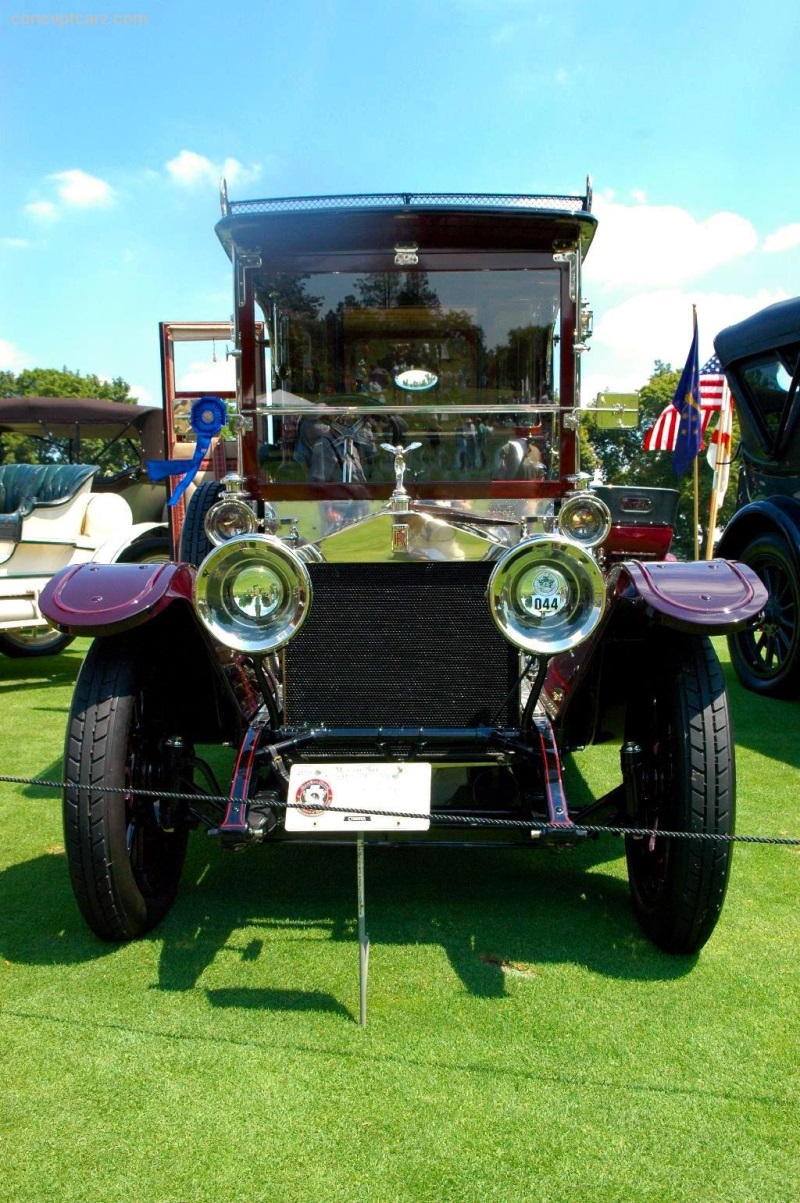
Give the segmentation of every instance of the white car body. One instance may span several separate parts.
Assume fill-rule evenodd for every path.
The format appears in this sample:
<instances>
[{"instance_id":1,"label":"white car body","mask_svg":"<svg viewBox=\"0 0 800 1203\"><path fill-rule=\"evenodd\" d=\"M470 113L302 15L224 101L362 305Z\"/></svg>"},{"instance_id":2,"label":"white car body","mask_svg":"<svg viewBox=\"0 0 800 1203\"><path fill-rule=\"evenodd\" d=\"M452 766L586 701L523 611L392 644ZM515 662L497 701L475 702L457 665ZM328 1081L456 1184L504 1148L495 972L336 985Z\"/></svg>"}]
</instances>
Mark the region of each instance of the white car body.
<instances>
[{"instance_id":1,"label":"white car body","mask_svg":"<svg viewBox=\"0 0 800 1203\"><path fill-rule=\"evenodd\" d=\"M39 593L53 574L63 568L93 560L106 564L117 561L136 541L154 530L163 530L163 525L155 522L134 523L130 504L116 493L91 491L96 468L85 465L7 465L0 465L0 635L40 628L45 632L50 629L38 606ZM37 480L44 485L42 492L35 492Z\"/></svg>"}]
</instances>

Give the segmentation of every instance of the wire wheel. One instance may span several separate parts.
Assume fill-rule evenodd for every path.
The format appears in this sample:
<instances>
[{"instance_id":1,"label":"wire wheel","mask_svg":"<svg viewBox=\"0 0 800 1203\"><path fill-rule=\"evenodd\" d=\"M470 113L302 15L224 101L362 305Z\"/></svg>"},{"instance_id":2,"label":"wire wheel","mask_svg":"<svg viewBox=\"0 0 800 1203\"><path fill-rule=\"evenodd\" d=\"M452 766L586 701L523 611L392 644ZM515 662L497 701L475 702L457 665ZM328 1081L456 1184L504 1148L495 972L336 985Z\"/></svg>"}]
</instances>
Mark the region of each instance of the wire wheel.
<instances>
[{"instance_id":1,"label":"wire wheel","mask_svg":"<svg viewBox=\"0 0 800 1203\"><path fill-rule=\"evenodd\" d=\"M800 582L789 547L783 538L774 534L764 534L744 548L739 558L756 572L766 586L769 595L762 622L754 629L730 635L728 639L732 663L743 684L749 689L765 696L780 697L796 696L800 690Z\"/></svg>"},{"instance_id":2,"label":"wire wheel","mask_svg":"<svg viewBox=\"0 0 800 1203\"><path fill-rule=\"evenodd\" d=\"M60 652L73 641L73 637L47 627L40 626L0 632L0 652L11 658L27 658L54 655Z\"/></svg>"},{"instance_id":3,"label":"wire wheel","mask_svg":"<svg viewBox=\"0 0 800 1203\"><path fill-rule=\"evenodd\" d=\"M152 535L139 539L120 554L116 562L121 563L144 564L152 564L169 562L171 558L170 542L167 535Z\"/></svg>"}]
</instances>

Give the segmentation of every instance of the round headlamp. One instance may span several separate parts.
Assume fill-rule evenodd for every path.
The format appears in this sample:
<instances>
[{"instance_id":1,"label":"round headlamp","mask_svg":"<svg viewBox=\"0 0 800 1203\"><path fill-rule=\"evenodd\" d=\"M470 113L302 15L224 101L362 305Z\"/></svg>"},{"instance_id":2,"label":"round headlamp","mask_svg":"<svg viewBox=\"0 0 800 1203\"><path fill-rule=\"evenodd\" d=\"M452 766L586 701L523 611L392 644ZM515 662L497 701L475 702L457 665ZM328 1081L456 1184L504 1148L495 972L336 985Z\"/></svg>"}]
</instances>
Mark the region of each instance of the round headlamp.
<instances>
[{"instance_id":1,"label":"round headlamp","mask_svg":"<svg viewBox=\"0 0 800 1203\"><path fill-rule=\"evenodd\" d=\"M212 550L199 567L195 583L194 604L199 618L215 638L228 647L252 654L269 654L287 643L300 629L308 614L312 599L312 586L307 568L292 550L273 537L264 535L243 535L234 537Z\"/></svg>"},{"instance_id":2,"label":"round headlamp","mask_svg":"<svg viewBox=\"0 0 800 1203\"><path fill-rule=\"evenodd\" d=\"M210 541L216 546L242 535L249 535L255 533L257 526L257 519L251 508L244 502L232 497L223 496L221 500L215 503L207 513L204 523L206 533Z\"/></svg>"},{"instance_id":3,"label":"round headlamp","mask_svg":"<svg viewBox=\"0 0 800 1203\"><path fill-rule=\"evenodd\" d=\"M584 640L595 629L605 610L605 583L601 571L590 554L571 540L548 536L538 536L516 545L497 562L489 580L488 597L491 614L501 633L512 643L524 650L539 655L552 655L569 650Z\"/></svg>"},{"instance_id":4,"label":"round headlamp","mask_svg":"<svg viewBox=\"0 0 800 1203\"><path fill-rule=\"evenodd\" d=\"M591 547L598 545L606 539L611 527L611 513L606 503L591 493L581 493L567 499L561 506L558 516L558 526L561 534L580 543L584 546Z\"/></svg>"}]
</instances>

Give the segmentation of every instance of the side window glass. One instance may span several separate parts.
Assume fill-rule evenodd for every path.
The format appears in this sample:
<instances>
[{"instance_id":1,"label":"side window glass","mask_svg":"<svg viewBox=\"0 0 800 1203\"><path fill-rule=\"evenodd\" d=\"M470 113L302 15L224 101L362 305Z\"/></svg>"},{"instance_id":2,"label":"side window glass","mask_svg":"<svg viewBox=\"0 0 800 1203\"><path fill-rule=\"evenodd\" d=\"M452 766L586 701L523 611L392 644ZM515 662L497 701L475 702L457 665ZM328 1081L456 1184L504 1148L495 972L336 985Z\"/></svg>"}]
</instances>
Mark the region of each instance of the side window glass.
<instances>
[{"instance_id":1,"label":"side window glass","mask_svg":"<svg viewBox=\"0 0 800 1203\"><path fill-rule=\"evenodd\" d=\"M752 398L757 416L765 432L773 444L779 436L788 398L791 381L791 376L782 360L774 351L768 356L762 357L747 366L742 373L744 381Z\"/></svg>"}]
</instances>

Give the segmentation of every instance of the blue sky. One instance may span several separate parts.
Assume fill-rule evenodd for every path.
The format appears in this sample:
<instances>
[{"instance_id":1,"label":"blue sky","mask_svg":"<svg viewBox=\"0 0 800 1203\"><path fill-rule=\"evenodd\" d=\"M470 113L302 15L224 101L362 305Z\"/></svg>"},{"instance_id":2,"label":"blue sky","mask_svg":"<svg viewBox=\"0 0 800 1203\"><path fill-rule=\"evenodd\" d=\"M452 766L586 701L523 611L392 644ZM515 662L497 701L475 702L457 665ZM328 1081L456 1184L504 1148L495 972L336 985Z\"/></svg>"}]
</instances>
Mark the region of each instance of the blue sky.
<instances>
[{"instance_id":1,"label":"blue sky","mask_svg":"<svg viewBox=\"0 0 800 1203\"><path fill-rule=\"evenodd\" d=\"M582 0L268 0L205 8L179 0L96 0L92 9L4 0L0 20L0 367L52 366L127 378L145 401L159 402L158 320L226 319L230 313L229 264L212 230L218 215L217 180L224 168L232 198L382 191L582 192L587 173L592 174L600 229L586 264L585 288L596 314L592 351L584 360L584 398L603 387L626 389L644 384L656 357L682 365L691 337L691 303L697 303L703 359L718 328L800 290L800 197L797 138L800 85L796 62L800 25L796 0L752 2L611 0L601 5ZM186 365L206 387L218 382L223 363Z\"/></svg>"}]
</instances>

